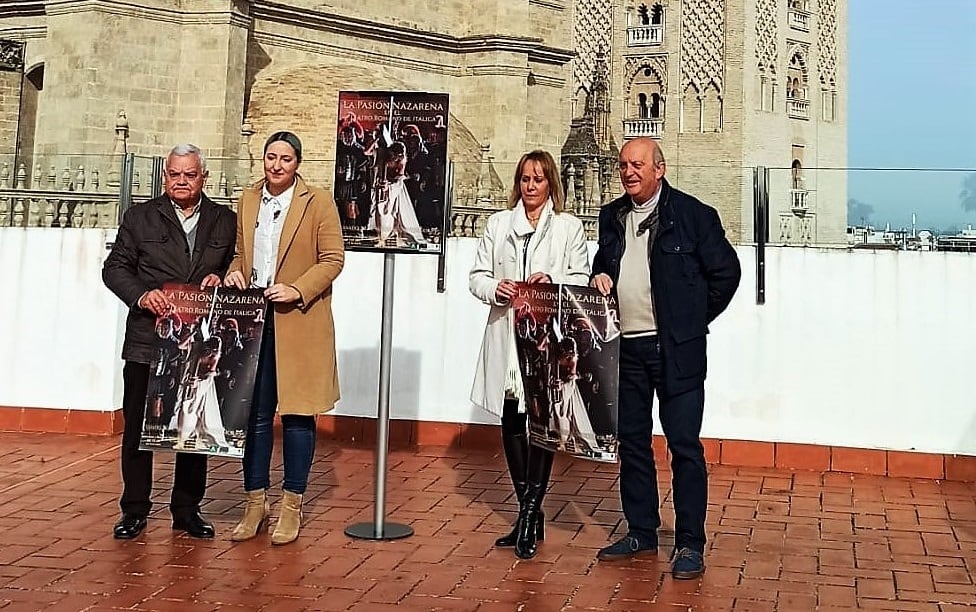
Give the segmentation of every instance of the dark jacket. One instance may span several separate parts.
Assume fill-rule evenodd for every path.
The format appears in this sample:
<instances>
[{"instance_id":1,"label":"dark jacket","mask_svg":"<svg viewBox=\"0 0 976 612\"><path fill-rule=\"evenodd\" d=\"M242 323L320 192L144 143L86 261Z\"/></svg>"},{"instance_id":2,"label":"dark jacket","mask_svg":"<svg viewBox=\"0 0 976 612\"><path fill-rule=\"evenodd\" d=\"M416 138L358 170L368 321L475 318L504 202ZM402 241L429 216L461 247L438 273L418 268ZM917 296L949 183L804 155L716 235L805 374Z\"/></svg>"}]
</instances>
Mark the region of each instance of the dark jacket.
<instances>
[{"instance_id":1,"label":"dark jacket","mask_svg":"<svg viewBox=\"0 0 976 612\"><path fill-rule=\"evenodd\" d=\"M191 256L185 233L169 198L164 195L133 207L126 212L119 228L115 243L103 266L102 275L104 284L129 307L122 353L123 360L147 364L151 363L155 333L155 314L136 305L139 298L148 291L161 288L165 283L199 284L210 273L223 277L233 257L236 237L236 214L228 207L216 204L203 195L201 204L194 251Z\"/></svg>"},{"instance_id":2,"label":"dark jacket","mask_svg":"<svg viewBox=\"0 0 976 612\"><path fill-rule=\"evenodd\" d=\"M706 337L708 326L729 304L739 284L741 272L737 254L726 238L717 211L691 196L671 187L666 180L662 179L657 233L648 257L658 333L664 368L664 392L668 395L680 394L703 384L706 373ZM621 257L625 248L625 218L632 208L631 198L626 195L603 206L599 216L599 246L593 262L592 275L604 273L611 277L617 288Z\"/></svg>"}]
</instances>

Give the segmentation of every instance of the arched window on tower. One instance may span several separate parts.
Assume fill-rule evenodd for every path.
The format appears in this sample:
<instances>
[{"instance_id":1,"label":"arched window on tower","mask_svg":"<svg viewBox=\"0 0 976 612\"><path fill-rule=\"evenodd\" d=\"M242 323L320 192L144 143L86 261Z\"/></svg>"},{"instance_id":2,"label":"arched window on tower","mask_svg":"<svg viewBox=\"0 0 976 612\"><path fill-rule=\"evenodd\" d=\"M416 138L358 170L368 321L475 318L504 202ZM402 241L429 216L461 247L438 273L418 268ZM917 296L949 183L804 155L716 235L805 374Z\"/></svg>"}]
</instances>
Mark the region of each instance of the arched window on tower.
<instances>
[{"instance_id":1,"label":"arched window on tower","mask_svg":"<svg viewBox=\"0 0 976 612\"><path fill-rule=\"evenodd\" d=\"M807 82L808 78L806 58L801 50L796 50L791 57L788 68L787 83L788 97L805 100L808 100L808 86Z\"/></svg>"},{"instance_id":2,"label":"arched window on tower","mask_svg":"<svg viewBox=\"0 0 976 612\"><path fill-rule=\"evenodd\" d=\"M650 14L648 8L646 4L641 4L638 8L638 14L640 25L645 26L650 25Z\"/></svg>"},{"instance_id":3,"label":"arched window on tower","mask_svg":"<svg viewBox=\"0 0 976 612\"><path fill-rule=\"evenodd\" d=\"M651 9L650 20L651 25L662 25L664 12L663 6L659 3L655 3Z\"/></svg>"},{"instance_id":4,"label":"arched window on tower","mask_svg":"<svg viewBox=\"0 0 976 612\"><path fill-rule=\"evenodd\" d=\"M626 88L626 102L625 115L623 119L625 139L640 137L662 138L663 132L665 108L664 103L664 84L655 67L649 64L644 64L635 70L630 82Z\"/></svg>"},{"instance_id":5,"label":"arched window on tower","mask_svg":"<svg viewBox=\"0 0 976 612\"><path fill-rule=\"evenodd\" d=\"M809 206L808 200L809 194L805 187L805 181L801 159L803 146L793 145L793 160L791 166L791 199L790 203L792 212L798 215L803 216L808 212Z\"/></svg>"},{"instance_id":6,"label":"arched window on tower","mask_svg":"<svg viewBox=\"0 0 976 612\"><path fill-rule=\"evenodd\" d=\"M810 111L807 57L806 58L807 49L798 46L791 51L789 64L787 70L786 80L787 102L787 113L790 118L808 120Z\"/></svg>"}]
</instances>

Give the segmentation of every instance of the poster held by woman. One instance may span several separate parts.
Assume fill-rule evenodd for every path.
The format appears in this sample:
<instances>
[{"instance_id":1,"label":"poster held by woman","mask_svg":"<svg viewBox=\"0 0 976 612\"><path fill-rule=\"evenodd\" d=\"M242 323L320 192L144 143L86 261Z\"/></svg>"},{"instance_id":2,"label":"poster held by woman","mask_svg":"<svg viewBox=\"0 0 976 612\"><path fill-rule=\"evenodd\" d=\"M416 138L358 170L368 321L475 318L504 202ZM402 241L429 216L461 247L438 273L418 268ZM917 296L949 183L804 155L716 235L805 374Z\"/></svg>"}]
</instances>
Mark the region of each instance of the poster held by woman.
<instances>
[{"instance_id":1,"label":"poster held by woman","mask_svg":"<svg viewBox=\"0 0 976 612\"><path fill-rule=\"evenodd\" d=\"M619 344L620 333L616 297L604 297L595 289L572 285L530 284L520 283L513 303L516 343L529 421L529 440L531 444L586 459L604 462L617 462L617 408Z\"/></svg>"}]
</instances>

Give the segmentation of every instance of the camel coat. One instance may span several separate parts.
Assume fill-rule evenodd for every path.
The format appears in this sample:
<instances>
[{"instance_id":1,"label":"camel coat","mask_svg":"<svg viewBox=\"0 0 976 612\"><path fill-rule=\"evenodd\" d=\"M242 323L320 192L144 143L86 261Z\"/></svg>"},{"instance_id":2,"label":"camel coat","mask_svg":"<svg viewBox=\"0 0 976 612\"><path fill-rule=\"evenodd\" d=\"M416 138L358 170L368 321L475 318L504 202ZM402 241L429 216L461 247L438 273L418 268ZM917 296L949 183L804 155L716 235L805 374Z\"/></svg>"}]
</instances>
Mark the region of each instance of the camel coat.
<instances>
[{"instance_id":1,"label":"camel coat","mask_svg":"<svg viewBox=\"0 0 976 612\"><path fill-rule=\"evenodd\" d=\"M274 283L291 284L301 295L301 301L289 304L271 303L274 315L279 414L315 415L331 410L340 397L335 345L335 331L331 307L333 283L345 264L340 222L334 201L328 193L308 185L298 176L293 198L285 219L279 244ZM228 271L241 271L245 279L250 279L253 265L255 228L264 182L262 181L244 192L238 205L237 239L235 256Z\"/></svg>"}]
</instances>

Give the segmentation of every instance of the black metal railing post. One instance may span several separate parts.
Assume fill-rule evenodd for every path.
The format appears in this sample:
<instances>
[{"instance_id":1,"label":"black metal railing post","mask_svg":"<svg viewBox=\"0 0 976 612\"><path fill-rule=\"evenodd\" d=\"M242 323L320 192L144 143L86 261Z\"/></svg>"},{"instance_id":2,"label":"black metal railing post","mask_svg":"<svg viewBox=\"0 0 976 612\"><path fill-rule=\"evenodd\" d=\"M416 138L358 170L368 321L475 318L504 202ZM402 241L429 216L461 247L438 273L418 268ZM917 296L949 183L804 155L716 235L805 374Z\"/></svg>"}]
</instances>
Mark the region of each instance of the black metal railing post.
<instances>
[{"instance_id":1,"label":"black metal railing post","mask_svg":"<svg viewBox=\"0 0 976 612\"><path fill-rule=\"evenodd\" d=\"M152 164L150 186L151 197L154 198L160 196L164 192L163 181L164 158L157 156L152 158Z\"/></svg>"},{"instance_id":2,"label":"black metal railing post","mask_svg":"<svg viewBox=\"0 0 976 612\"><path fill-rule=\"evenodd\" d=\"M132 197L134 169L134 161L135 157L133 153L127 153L123 155L121 164L119 186L119 200L117 224L121 224L124 214L132 204Z\"/></svg>"},{"instance_id":3,"label":"black metal railing post","mask_svg":"<svg viewBox=\"0 0 976 612\"><path fill-rule=\"evenodd\" d=\"M756 244L756 305L765 305L766 294L765 279L765 249L768 238L768 229L769 217L768 201L769 173L768 168L760 166L755 168L753 173L754 227L754 232Z\"/></svg>"}]
</instances>

